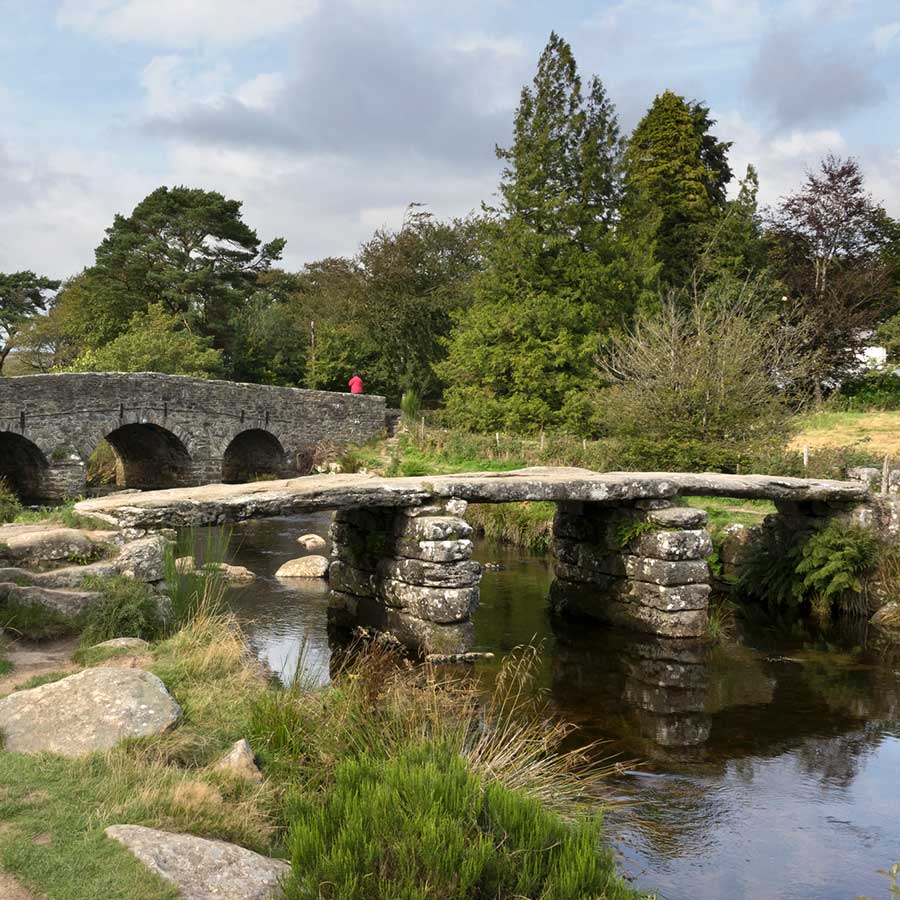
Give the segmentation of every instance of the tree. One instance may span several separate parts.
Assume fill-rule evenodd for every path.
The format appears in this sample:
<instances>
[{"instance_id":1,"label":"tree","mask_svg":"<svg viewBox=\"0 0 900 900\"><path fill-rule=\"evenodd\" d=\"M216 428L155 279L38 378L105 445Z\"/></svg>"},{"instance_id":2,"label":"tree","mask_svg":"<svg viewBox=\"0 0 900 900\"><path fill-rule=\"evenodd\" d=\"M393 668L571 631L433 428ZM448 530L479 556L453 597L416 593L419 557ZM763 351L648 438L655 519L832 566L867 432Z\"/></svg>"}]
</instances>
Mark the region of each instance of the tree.
<instances>
[{"instance_id":1,"label":"tree","mask_svg":"<svg viewBox=\"0 0 900 900\"><path fill-rule=\"evenodd\" d=\"M666 298L659 309L640 312L631 330L613 337L599 361L601 378L607 383L597 397L597 414L605 432L622 443L624 460L629 452L645 458L640 461L663 469L707 467L732 471L761 447L781 446L798 396L787 388L804 378L803 332L780 321L759 304L754 285L739 289L719 287L690 298Z\"/></svg>"},{"instance_id":2,"label":"tree","mask_svg":"<svg viewBox=\"0 0 900 900\"><path fill-rule=\"evenodd\" d=\"M6 274L0 273L0 375L4 364L15 344L17 337L28 322L47 309L48 293L56 290L61 282L43 276L39 276L31 271L21 271L16 273Z\"/></svg>"},{"instance_id":3,"label":"tree","mask_svg":"<svg viewBox=\"0 0 900 900\"><path fill-rule=\"evenodd\" d=\"M107 311L101 338L100 329L88 330L89 347L97 347L125 329L134 314L153 304L162 304L167 311L182 317L192 328L212 338L215 347L230 351L232 340L231 323L255 289L258 277L279 259L285 243L280 237L263 245L254 230L242 221L240 201L228 200L216 192L180 187L159 187L137 205L130 216L117 215L95 253L96 264L84 274L94 304Z\"/></svg>"},{"instance_id":4,"label":"tree","mask_svg":"<svg viewBox=\"0 0 900 900\"><path fill-rule=\"evenodd\" d=\"M160 302L134 314L126 331L102 348L84 351L65 371L97 371L152 372L208 378L222 375L222 351L211 348L209 339L191 332L182 318L168 311Z\"/></svg>"},{"instance_id":5,"label":"tree","mask_svg":"<svg viewBox=\"0 0 900 900\"><path fill-rule=\"evenodd\" d=\"M858 368L858 354L882 319L896 307L896 278L898 271L898 226L865 189L864 177L857 161L829 155L822 160L817 171L808 173L802 190L783 198L767 219L773 265L782 286L786 308L810 322L809 355L815 358L814 388L818 394L832 388Z\"/></svg>"},{"instance_id":6,"label":"tree","mask_svg":"<svg viewBox=\"0 0 900 900\"><path fill-rule=\"evenodd\" d=\"M653 238L654 254L659 266L659 283L662 290L687 287L691 281L703 247L726 204L726 186L733 176L726 157L731 144L719 141L710 131L714 123L703 103L687 101L670 90L657 97L630 137L625 154L625 187L623 229L626 235L641 231L648 215L656 213L658 217Z\"/></svg>"},{"instance_id":7,"label":"tree","mask_svg":"<svg viewBox=\"0 0 900 900\"><path fill-rule=\"evenodd\" d=\"M584 427L578 401L591 369L591 349L595 346L598 332L622 325L630 313L613 235L620 184L621 142L614 110L598 78L592 79L585 97L570 46L554 32L540 58L533 84L523 88L515 118L513 146L496 152L505 163L500 189L501 203L483 226L485 268L472 278L472 306L456 314L457 324L449 339L447 359L434 368L448 386L445 394L449 419L470 428L532 430L546 426Z\"/></svg>"}]
</instances>

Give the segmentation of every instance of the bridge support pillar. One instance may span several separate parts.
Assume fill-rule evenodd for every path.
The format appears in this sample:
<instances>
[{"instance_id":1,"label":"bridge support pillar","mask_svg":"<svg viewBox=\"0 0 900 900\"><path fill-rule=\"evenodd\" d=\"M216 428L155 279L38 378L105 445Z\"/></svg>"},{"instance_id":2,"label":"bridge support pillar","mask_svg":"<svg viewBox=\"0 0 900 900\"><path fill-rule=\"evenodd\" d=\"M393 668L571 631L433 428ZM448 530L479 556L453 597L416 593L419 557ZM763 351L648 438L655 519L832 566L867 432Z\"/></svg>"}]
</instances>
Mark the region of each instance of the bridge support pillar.
<instances>
[{"instance_id":1,"label":"bridge support pillar","mask_svg":"<svg viewBox=\"0 0 900 900\"><path fill-rule=\"evenodd\" d=\"M554 521L554 552L557 560L551 594L551 607L558 613L582 615L647 633L676 638L698 637L705 633L710 589L707 556L712 552L705 511L675 506L665 500L646 500L615 507L594 503L560 502Z\"/></svg>"},{"instance_id":2,"label":"bridge support pillar","mask_svg":"<svg viewBox=\"0 0 900 900\"><path fill-rule=\"evenodd\" d=\"M332 558L330 569L332 619L343 623L368 625L393 634L408 648L421 653L459 653L471 649L473 634L471 615L479 601L480 564L472 560L471 527L462 519L467 503L452 499L421 507L348 509L336 512L332 524Z\"/></svg>"},{"instance_id":3,"label":"bridge support pillar","mask_svg":"<svg viewBox=\"0 0 900 900\"><path fill-rule=\"evenodd\" d=\"M84 497L86 490L86 466L77 456L72 455L61 461L51 460L42 478L42 500L60 501L70 498Z\"/></svg>"}]
</instances>

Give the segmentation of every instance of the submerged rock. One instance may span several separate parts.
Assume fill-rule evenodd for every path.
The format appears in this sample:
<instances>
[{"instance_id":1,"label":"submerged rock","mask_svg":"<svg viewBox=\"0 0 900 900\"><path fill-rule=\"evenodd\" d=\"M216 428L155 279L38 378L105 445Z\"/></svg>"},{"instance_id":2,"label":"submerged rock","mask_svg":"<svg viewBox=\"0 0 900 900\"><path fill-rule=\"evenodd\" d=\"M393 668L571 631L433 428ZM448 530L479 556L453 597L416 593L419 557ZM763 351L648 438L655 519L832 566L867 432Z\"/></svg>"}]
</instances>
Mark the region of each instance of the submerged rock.
<instances>
[{"instance_id":1,"label":"submerged rock","mask_svg":"<svg viewBox=\"0 0 900 900\"><path fill-rule=\"evenodd\" d=\"M180 709L159 678L144 670L117 668L91 668L53 683L10 695L0 701L0 732L5 738L5 750L26 753L50 752L72 757L110 748L124 738L159 734L171 728L180 717Z\"/></svg>"},{"instance_id":2,"label":"submerged rock","mask_svg":"<svg viewBox=\"0 0 900 900\"><path fill-rule=\"evenodd\" d=\"M282 896L280 881L290 870L289 864L281 860L269 858L233 844L184 834L176 834L135 825L114 825L105 830L106 836L121 843L146 867L176 887L184 900L272 900Z\"/></svg>"},{"instance_id":3,"label":"submerged rock","mask_svg":"<svg viewBox=\"0 0 900 900\"><path fill-rule=\"evenodd\" d=\"M329 561L325 556L311 555L288 561L283 564L276 573L276 577L283 578L323 578L327 576L329 568Z\"/></svg>"}]
</instances>

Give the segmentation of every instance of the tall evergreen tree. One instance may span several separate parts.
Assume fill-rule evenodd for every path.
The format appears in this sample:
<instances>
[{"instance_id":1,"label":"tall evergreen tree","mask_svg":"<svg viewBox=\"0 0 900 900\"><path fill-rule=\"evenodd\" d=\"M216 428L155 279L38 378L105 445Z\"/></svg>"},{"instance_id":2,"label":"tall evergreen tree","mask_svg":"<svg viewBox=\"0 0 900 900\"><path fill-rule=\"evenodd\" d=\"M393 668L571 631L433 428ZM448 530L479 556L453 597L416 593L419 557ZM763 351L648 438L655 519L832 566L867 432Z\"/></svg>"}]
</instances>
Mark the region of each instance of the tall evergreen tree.
<instances>
[{"instance_id":1,"label":"tall evergreen tree","mask_svg":"<svg viewBox=\"0 0 900 900\"><path fill-rule=\"evenodd\" d=\"M523 430L567 424L583 427L584 417L579 406L585 380L589 378L598 331L621 322L628 313L621 305L622 286L616 270L613 231L620 188L621 141L614 109L597 77L591 80L585 97L570 46L554 32L541 55L533 85L523 88L514 123L514 140L511 148L496 151L505 164L500 190L502 202L485 227L485 269L473 277L472 304L459 317L448 344L448 358L435 369L448 385L445 396L449 418L457 424L476 429L505 428Z\"/></svg>"},{"instance_id":2,"label":"tall evergreen tree","mask_svg":"<svg viewBox=\"0 0 900 900\"><path fill-rule=\"evenodd\" d=\"M698 102L689 102L670 90L657 97L630 137L625 155L624 231L627 235L646 231L646 218L654 212L658 215L654 233L655 257L659 265L659 288L685 287L694 275L700 254L715 222L721 216L726 204L726 186L733 176L726 157L731 143L719 141L710 131L714 123L707 107Z\"/></svg>"}]
</instances>

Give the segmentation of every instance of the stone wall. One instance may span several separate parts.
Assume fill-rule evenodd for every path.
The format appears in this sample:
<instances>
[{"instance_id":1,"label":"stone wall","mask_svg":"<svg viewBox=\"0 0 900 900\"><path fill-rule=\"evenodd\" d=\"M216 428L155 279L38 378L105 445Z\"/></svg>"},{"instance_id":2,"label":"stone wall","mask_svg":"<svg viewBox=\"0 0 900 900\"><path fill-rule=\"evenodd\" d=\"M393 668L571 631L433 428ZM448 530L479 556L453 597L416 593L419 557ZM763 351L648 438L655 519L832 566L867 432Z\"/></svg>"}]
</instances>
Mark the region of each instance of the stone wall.
<instances>
[{"instance_id":1,"label":"stone wall","mask_svg":"<svg viewBox=\"0 0 900 900\"><path fill-rule=\"evenodd\" d=\"M551 588L551 606L556 612L584 615L645 632L672 637L697 637L705 633L709 593L709 571L706 559L713 549L705 527L707 519L705 511L673 505L666 500L652 500L614 507L587 503L559 503L554 520L555 581Z\"/></svg>"},{"instance_id":2,"label":"stone wall","mask_svg":"<svg viewBox=\"0 0 900 900\"><path fill-rule=\"evenodd\" d=\"M426 653L459 653L470 649L473 637L471 614L478 605L481 565L472 560L472 528L462 518L467 505L464 500L450 500L419 507L349 509L335 512L332 528L332 559L329 576L332 591L331 618L370 626L390 632L411 650Z\"/></svg>"},{"instance_id":3,"label":"stone wall","mask_svg":"<svg viewBox=\"0 0 900 900\"><path fill-rule=\"evenodd\" d=\"M309 448L319 442L361 442L381 433L385 426L385 403L382 397L233 383L150 373L76 373L0 378L0 475L31 490L36 480L48 497L83 493L85 463L101 441L108 440L118 454L127 487L171 487L222 481L226 460L238 475L259 464L274 475L305 474ZM42 464L23 473L22 454L36 456Z\"/></svg>"}]
</instances>

